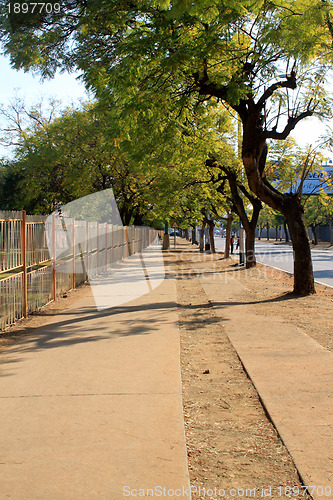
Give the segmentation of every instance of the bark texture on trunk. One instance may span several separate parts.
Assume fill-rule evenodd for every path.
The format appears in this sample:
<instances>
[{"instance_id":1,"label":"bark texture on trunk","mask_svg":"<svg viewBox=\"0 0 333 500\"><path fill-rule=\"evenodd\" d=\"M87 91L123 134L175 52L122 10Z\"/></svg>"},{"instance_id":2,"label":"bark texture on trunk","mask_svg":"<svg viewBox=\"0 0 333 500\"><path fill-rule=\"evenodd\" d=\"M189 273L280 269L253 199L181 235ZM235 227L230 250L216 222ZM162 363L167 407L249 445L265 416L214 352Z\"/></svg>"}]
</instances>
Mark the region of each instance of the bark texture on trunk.
<instances>
[{"instance_id":1,"label":"bark texture on trunk","mask_svg":"<svg viewBox=\"0 0 333 500\"><path fill-rule=\"evenodd\" d=\"M294 252L294 293L298 295L307 295L315 293L310 243L304 216L304 211L299 194L287 193L283 194L279 192L264 179L264 177L259 175L260 173L259 163L253 155L248 154L244 156L243 151L243 161L251 190L264 202L284 215L286 219Z\"/></svg>"},{"instance_id":2,"label":"bark texture on trunk","mask_svg":"<svg viewBox=\"0 0 333 500\"><path fill-rule=\"evenodd\" d=\"M315 287L314 282L310 243L306 224L303 209L298 199L295 196L289 204L289 208L285 213L285 215L289 229L293 247L294 257L294 293L298 295L307 295L315 293Z\"/></svg>"},{"instance_id":3,"label":"bark texture on trunk","mask_svg":"<svg viewBox=\"0 0 333 500\"><path fill-rule=\"evenodd\" d=\"M255 227L250 227L248 231L246 231L245 248L245 256L246 268L251 268L256 266L255 247Z\"/></svg>"},{"instance_id":4,"label":"bark texture on trunk","mask_svg":"<svg viewBox=\"0 0 333 500\"><path fill-rule=\"evenodd\" d=\"M209 228L209 229L210 249L211 253L216 253L214 235L214 229L215 225L213 221L207 221Z\"/></svg>"},{"instance_id":5,"label":"bark texture on trunk","mask_svg":"<svg viewBox=\"0 0 333 500\"><path fill-rule=\"evenodd\" d=\"M200 234L199 251L202 252L204 252L204 235L206 224L205 220L204 222L203 220Z\"/></svg>"},{"instance_id":6,"label":"bark texture on trunk","mask_svg":"<svg viewBox=\"0 0 333 500\"><path fill-rule=\"evenodd\" d=\"M225 244L224 259L225 259L229 258L230 254L230 245L231 231L232 227L233 217L231 213L228 213L227 216L227 224L226 231Z\"/></svg>"}]
</instances>

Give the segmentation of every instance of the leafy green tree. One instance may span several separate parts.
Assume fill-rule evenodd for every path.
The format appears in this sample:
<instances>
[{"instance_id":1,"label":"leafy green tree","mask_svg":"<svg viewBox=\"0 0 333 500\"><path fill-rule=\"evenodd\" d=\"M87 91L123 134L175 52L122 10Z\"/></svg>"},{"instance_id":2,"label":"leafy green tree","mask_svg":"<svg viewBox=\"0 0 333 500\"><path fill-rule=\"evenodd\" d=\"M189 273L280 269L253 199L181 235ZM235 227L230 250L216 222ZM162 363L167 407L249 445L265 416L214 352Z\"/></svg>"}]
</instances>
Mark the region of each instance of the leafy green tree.
<instances>
[{"instance_id":1,"label":"leafy green tree","mask_svg":"<svg viewBox=\"0 0 333 500\"><path fill-rule=\"evenodd\" d=\"M230 205L230 211L236 214L240 219L245 230L246 237L245 242L245 263L247 268L256 266L255 249L255 231L260 211L262 207L261 201L245 186L243 181L240 179L237 164L231 165L224 161L223 163L216 161L216 157L211 157L206 163L208 167L218 170L217 179L219 183L217 187L217 191L225 195ZM226 192L226 182L228 186L228 195Z\"/></svg>"},{"instance_id":2,"label":"leafy green tree","mask_svg":"<svg viewBox=\"0 0 333 500\"><path fill-rule=\"evenodd\" d=\"M303 186L308 176L317 173L321 173L323 168L324 158L319 152L309 146L304 148L299 148L294 140L288 140L281 144L276 144L270 151L268 162L268 175L271 183L283 191L297 192L301 199L302 206L304 210L306 225L312 229L314 243L317 244L317 239L316 228L323 223L329 223L332 212L332 196L323 189L324 183L329 189L332 185L332 181L329 177L324 176L323 181L318 184L318 189L312 193L303 194ZM277 218L275 211L270 211L266 207L262 215L272 225ZM263 217L261 221L263 224Z\"/></svg>"},{"instance_id":3,"label":"leafy green tree","mask_svg":"<svg viewBox=\"0 0 333 500\"><path fill-rule=\"evenodd\" d=\"M333 201L332 196L325 193L323 189L321 189L318 195L314 195L307 197L305 204L305 216L308 227L311 227L313 237L312 241L316 246L318 243L317 227L321 225L329 223L331 217L333 212Z\"/></svg>"},{"instance_id":4,"label":"leafy green tree","mask_svg":"<svg viewBox=\"0 0 333 500\"><path fill-rule=\"evenodd\" d=\"M260 214L258 219L259 233L259 239L261 238L262 228L265 227L267 228L267 239L269 239L269 227L275 228L275 239L278 240L278 231L280 227L285 225L285 219L282 214L276 211L270 207L265 204Z\"/></svg>"},{"instance_id":5,"label":"leafy green tree","mask_svg":"<svg viewBox=\"0 0 333 500\"><path fill-rule=\"evenodd\" d=\"M135 2L100 0L65 0L59 12L37 16L12 13L8 16L3 13L2 32L6 52L11 55L13 66L40 71L44 76L53 75L57 68L80 68L87 85L107 101L112 94L128 109L143 106L146 110L152 95L159 95L162 107L166 95L171 96L184 117L194 96L200 100L223 101L235 110L241 119L243 131L242 158L250 190L262 201L285 216L288 222L294 251L294 292L303 294L314 293L314 287L310 249L300 196L296 193L282 193L271 185L265 175L267 144L268 139L284 140L299 121L315 113L326 114L330 106L325 98L323 89L331 39L331 2L318 0L282 0L276 3L266 0L226 0L223 4L218 0L194 2L160 0ZM298 87L300 99L296 100L291 96Z\"/></svg>"},{"instance_id":6,"label":"leafy green tree","mask_svg":"<svg viewBox=\"0 0 333 500\"><path fill-rule=\"evenodd\" d=\"M133 160L128 152L131 141L121 128L119 117L114 108L110 108L107 112L98 110L89 103L79 109L66 109L61 116L47 122L40 115L38 128L35 122L35 114L33 120L33 125L23 126L21 117L15 131L11 122L12 131L16 133L12 142L16 144L15 157L8 172L7 183L4 187L4 196L13 208L24 208L34 213L49 213L59 205L93 192L113 187L120 212L125 224L129 224L132 219L140 224L153 195L153 183L156 176L153 172L154 165ZM14 201L12 194L12 188L10 180L14 180L16 184ZM28 117L32 115L31 111L27 110ZM19 116L15 112L13 117Z\"/></svg>"}]
</instances>

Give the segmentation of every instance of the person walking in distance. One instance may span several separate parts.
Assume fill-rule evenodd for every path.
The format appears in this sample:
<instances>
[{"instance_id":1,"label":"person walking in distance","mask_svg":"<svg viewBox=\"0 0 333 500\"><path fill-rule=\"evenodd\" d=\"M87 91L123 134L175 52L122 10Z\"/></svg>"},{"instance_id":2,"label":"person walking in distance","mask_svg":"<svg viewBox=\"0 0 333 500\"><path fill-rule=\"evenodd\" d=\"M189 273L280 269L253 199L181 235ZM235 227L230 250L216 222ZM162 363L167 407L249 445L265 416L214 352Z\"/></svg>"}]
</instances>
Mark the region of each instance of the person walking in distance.
<instances>
[{"instance_id":1,"label":"person walking in distance","mask_svg":"<svg viewBox=\"0 0 333 500\"><path fill-rule=\"evenodd\" d=\"M231 254L233 254L234 244L234 236L232 235L230 239L230 242Z\"/></svg>"}]
</instances>

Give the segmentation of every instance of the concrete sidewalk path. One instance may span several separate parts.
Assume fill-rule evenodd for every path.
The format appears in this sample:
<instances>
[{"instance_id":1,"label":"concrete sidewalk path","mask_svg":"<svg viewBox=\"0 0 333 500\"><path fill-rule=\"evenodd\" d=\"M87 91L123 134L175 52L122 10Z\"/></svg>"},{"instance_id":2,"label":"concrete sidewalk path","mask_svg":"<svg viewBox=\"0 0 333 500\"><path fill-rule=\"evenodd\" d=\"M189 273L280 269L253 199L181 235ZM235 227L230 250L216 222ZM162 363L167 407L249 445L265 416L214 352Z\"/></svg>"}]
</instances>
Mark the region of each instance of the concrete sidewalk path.
<instances>
[{"instance_id":1,"label":"concrete sidewalk path","mask_svg":"<svg viewBox=\"0 0 333 500\"><path fill-rule=\"evenodd\" d=\"M182 410L179 347L179 333L177 321L175 280L168 277L154 290L133 301L97 313L91 293L79 302L73 310L66 310L0 355L0 498L18 500L120 500L127 497L132 498L148 488L166 493L163 498L189 498L189 482Z\"/></svg>"},{"instance_id":2,"label":"concrete sidewalk path","mask_svg":"<svg viewBox=\"0 0 333 500\"><path fill-rule=\"evenodd\" d=\"M222 320L226 332L254 385L268 413L292 457L304 484L308 486L313 499L333 498L333 354L312 339L300 329L276 317L263 317L251 312L251 302L247 303L240 298L246 288L237 279L225 278L225 273L211 272L214 265L214 260L199 263L193 262L192 266L199 278L202 286L217 315Z\"/></svg>"}]
</instances>

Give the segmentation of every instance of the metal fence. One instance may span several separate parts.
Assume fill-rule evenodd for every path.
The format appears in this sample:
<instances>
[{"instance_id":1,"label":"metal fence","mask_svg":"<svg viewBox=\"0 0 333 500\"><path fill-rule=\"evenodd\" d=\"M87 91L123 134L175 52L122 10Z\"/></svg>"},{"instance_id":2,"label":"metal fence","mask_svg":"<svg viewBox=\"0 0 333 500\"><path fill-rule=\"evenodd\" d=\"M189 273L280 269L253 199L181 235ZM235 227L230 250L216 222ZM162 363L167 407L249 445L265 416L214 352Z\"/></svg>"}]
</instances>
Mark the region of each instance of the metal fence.
<instances>
[{"instance_id":1,"label":"metal fence","mask_svg":"<svg viewBox=\"0 0 333 500\"><path fill-rule=\"evenodd\" d=\"M126 227L103 223L80 221L73 219L65 219L66 232L60 230L65 221L56 216L50 218L26 215L24 211L20 212L0 212L0 331L60 296L65 292L77 286L91 277L110 271L113 265L127 257L141 251L152 243L157 237L158 232L152 228L131 226Z\"/></svg>"}]
</instances>

